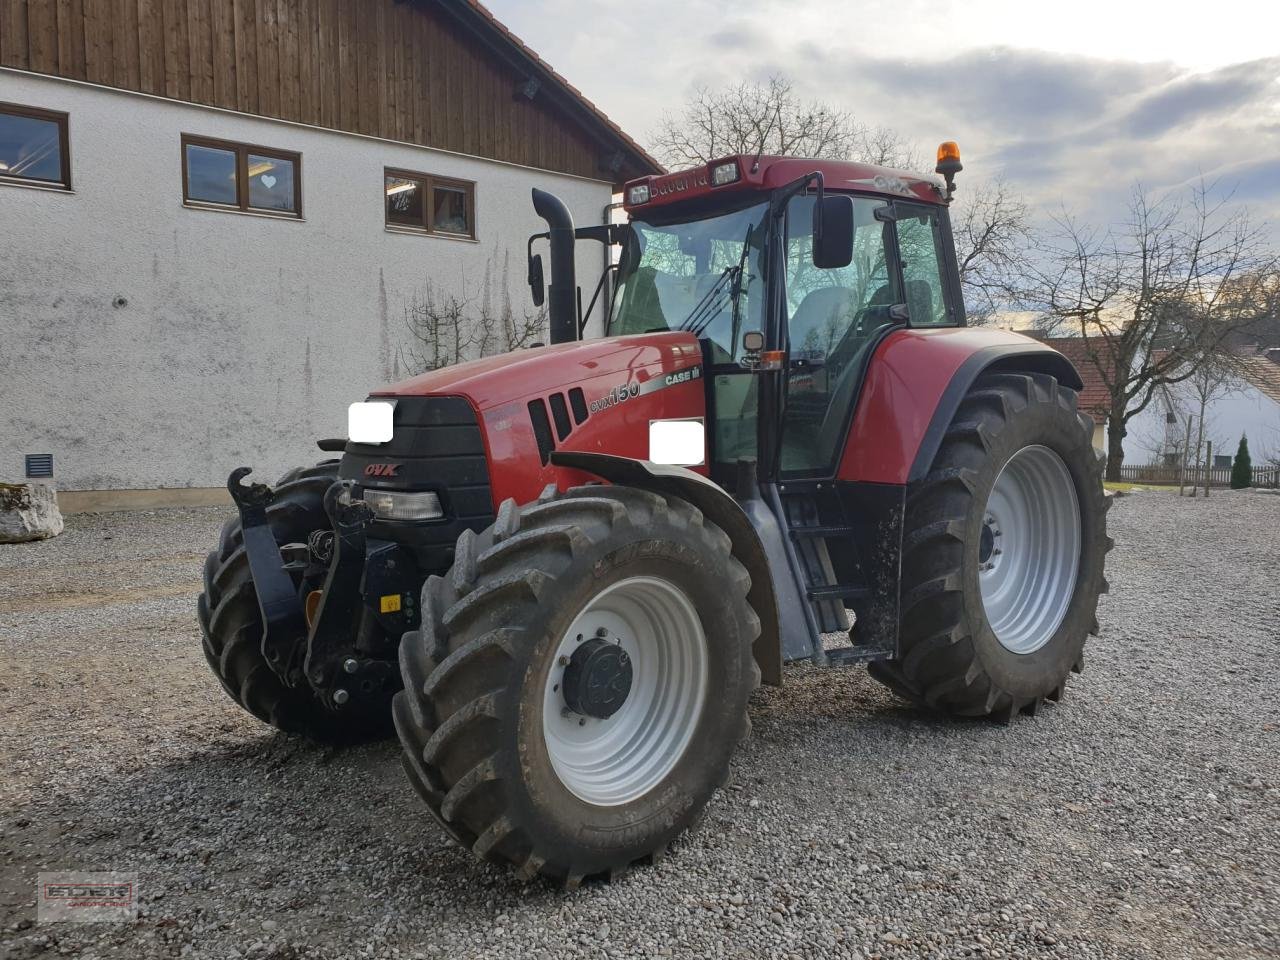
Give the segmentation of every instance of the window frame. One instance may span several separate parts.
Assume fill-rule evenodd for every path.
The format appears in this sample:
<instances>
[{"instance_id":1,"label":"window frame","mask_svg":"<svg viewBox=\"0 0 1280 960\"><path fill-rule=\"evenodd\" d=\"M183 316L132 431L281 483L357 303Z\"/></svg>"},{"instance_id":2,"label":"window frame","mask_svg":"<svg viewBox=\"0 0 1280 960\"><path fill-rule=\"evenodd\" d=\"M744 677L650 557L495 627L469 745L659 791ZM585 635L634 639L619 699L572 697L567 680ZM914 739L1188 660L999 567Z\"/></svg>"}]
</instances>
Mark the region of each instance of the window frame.
<instances>
[{"instance_id":1,"label":"window frame","mask_svg":"<svg viewBox=\"0 0 1280 960\"><path fill-rule=\"evenodd\" d=\"M71 192L72 188L69 135L69 112L52 110L3 101L0 101L0 114L22 117L55 123L58 129L60 158L60 179L56 181L11 175L5 172L0 172L0 183L10 185L33 187Z\"/></svg>"},{"instance_id":2,"label":"window frame","mask_svg":"<svg viewBox=\"0 0 1280 960\"><path fill-rule=\"evenodd\" d=\"M967 325L957 266L954 260L954 250L947 208L921 202L894 200L891 205L893 210L894 239L899 265L902 296L906 297L906 269L901 257L901 247L898 235L900 222L915 217L928 216L933 242L933 248L944 304L944 322L919 322L913 317L909 322L909 327L923 329L937 329L958 327Z\"/></svg>"},{"instance_id":3,"label":"window frame","mask_svg":"<svg viewBox=\"0 0 1280 960\"><path fill-rule=\"evenodd\" d=\"M248 214L294 220L303 220L302 157L300 152L194 134L182 133L180 139L180 158L182 174L182 202L184 206L199 209ZM236 180L236 204L230 204L193 198L190 194L187 146L204 147L232 152L235 156ZM248 159L249 154L292 163L294 170L293 211L284 211L252 206L249 202Z\"/></svg>"},{"instance_id":4,"label":"window frame","mask_svg":"<svg viewBox=\"0 0 1280 960\"><path fill-rule=\"evenodd\" d=\"M476 182L394 167L384 167L380 188L385 228L390 231L411 233L465 241L476 241L478 237L476 217ZM421 225L417 225L395 222L390 219L386 197L386 181L389 177L415 181L421 184L424 191L423 220ZM437 186L461 191L465 196L469 231L465 233L435 229L430 223L434 210L434 194Z\"/></svg>"}]
</instances>

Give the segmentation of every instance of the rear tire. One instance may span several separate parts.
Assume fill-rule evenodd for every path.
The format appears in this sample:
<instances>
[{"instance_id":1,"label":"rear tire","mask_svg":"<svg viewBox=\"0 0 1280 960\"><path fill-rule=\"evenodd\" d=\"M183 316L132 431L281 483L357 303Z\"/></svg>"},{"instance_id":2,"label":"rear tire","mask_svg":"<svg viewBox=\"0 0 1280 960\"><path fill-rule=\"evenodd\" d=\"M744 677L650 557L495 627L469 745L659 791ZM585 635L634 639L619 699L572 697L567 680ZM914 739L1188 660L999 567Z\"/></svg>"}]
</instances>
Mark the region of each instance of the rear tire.
<instances>
[{"instance_id":1,"label":"rear tire","mask_svg":"<svg viewBox=\"0 0 1280 960\"><path fill-rule=\"evenodd\" d=\"M423 629L405 634L400 653L405 689L394 699L394 714L409 778L445 831L481 858L516 866L526 879L541 874L573 887L589 876L613 876L639 861L656 858L695 820L728 774L730 754L750 730L746 701L760 678L750 650L761 624L746 600L751 578L732 555L729 538L686 501L626 487L594 485L557 493L552 487L532 505L503 504L494 525L479 535L464 533L458 542L454 566L445 577L430 577L422 590ZM622 706L608 718L579 716L560 703L570 687L566 660L598 599L639 584L654 586L632 609L681 610L695 619L654 620L653 634L666 634L670 656L633 647L634 681L628 681ZM619 742L640 747L605 755L565 754L550 727L563 722L569 738L618 732ZM630 701L651 707L652 722L622 726ZM628 757L662 753L668 757L660 766L626 765ZM667 741L649 734L663 727L663 716L677 718ZM592 778L615 768L622 771L615 780L593 785ZM681 658L696 643L706 658ZM674 690L696 688L683 702ZM664 714L666 701L679 708Z\"/></svg>"},{"instance_id":2,"label":"rear tire","mask_svg":"<svg viewBox=\"0 0 1280 960\"><path fill-rule=\"evenodd\" d=\"M218 548L207 556L204 568L204 589L197 602L204 656L230 698L258 719L288 733L302 735L322 743L345 743L385 737L391 733L389 702L374 706L353 704L354 709L338 713L325 707L304 680L296 687L282 682L261 654L262 619L243 543L241 524L237 514L223 525ZM297 468L286 473L275 487L276 500L267 508L268 522L278 543L305 542L312 531L331 527L323 506L323 494L337 478L339 460L330 460L309 468Z\"/></svg>"},{"instance_id":3,"label":"rear tire","mask_svg":"<svg viewBox=\"0 0 1280 960\"><path fill-rule=\"evenodd\" d=\"M1033 714L1045 699L1060 700L1069 674L1083 670L1085 637L1098 632L1097 601L1108 588L1102 571L1109 546L1100 461L1092 446L1093 421L1077 412L1077 394L1045 374L993 373L980 378L963 401L948 430L929 474L910 489L904 525L899 658L870 665L871 674L903 697L955 716L987 716L1006 723L1019 711Z\"/></svg>"}]
</instances>

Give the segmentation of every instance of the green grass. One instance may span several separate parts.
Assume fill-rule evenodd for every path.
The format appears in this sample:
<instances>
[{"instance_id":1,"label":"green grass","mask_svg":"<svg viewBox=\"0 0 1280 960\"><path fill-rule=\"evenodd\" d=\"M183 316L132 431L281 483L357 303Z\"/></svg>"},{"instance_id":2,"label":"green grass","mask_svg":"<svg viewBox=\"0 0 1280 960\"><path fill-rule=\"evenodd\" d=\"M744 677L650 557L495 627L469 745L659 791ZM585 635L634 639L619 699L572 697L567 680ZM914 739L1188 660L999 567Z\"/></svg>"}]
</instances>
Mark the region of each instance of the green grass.
<instances>
[{"instance_id":1,"label":"green grass","mask_svg":"<svg viewBox=\"0 0 1280 960\"><path fill-rule=\"evenodd\" d=\"M1174 485L1142 484L1137 483L1104 481L1104 489L1114 491L1125 493L1147 491L1156 491L1173 489Z\"/></svg>"}]
</instances>

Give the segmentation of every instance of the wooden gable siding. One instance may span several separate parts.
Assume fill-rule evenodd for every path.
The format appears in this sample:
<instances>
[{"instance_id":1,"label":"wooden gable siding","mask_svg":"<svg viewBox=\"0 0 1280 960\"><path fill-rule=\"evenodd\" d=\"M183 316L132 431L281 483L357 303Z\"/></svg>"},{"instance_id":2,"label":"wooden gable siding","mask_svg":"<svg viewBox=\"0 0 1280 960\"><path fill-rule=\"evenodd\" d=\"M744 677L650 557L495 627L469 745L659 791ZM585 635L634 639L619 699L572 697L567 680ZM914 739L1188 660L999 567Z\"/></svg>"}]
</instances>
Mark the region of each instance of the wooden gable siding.
<instances>
[{"instance_id":1,"label":"wooden gable siding","mask_svg":"<svg viewBox=\"0 0 1280 960\"><path fill-rule=\"evenodd\" d=\"M532 101L515 93L524 76L488 51L453 20L427 5L383 0L0 0L0 65L265 116L419 144L600 179L612 179L602 161L610 149L540 92ZM637 175L629 161L616 179Z\"/></svg>"}]
</instances>

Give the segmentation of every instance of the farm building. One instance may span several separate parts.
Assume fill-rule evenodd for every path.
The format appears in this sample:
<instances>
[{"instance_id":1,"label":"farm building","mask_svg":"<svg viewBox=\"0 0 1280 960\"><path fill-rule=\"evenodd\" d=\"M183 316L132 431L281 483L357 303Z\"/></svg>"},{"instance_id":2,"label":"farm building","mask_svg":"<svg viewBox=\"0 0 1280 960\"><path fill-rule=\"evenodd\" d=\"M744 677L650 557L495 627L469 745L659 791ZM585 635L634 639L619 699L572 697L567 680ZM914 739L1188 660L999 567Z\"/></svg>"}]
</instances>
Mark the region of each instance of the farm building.
<instances>
[{"instance_id":1,"label":"farm building","mask_svg":"<svg viewBox=\"0 0 1280 960\"><path fill-rule=\"evenodd\" d=\"M1206 380L1194 378L1160 388L1153 402L1131 422L1125 445L1126 463L1176 465L1181 462L1189 418L1193 418L1190 439L1192 461L1196 459L1195 446L1200 437L1201 393L1205 394L1203 439L1213 445L1214 467L1228 469L1242 434L1248 437L1254 466L1280 463L1280 348L1265 348L1236 355L1226 373Z\"/></svg>"},{"instance_id":2,"label":"farm building","mask_svg":"<svg viewBox=\"0 0 1280 960\"><path fill-rule=\"evenodd\" d=\"M579 225L604 222L617 184L660 168L636 143L473 0L143 0L122 4L107 0L0 0L0 384L0 481L49 474L63 491L219 488L231 468L250 463L266 479L317 456L314 438L345 435L345 406L425 363L408 322L426 303L459 300L498 318L466 351L496 350L529 338L524 260L527 236L545 228L529 202L534 185L562 196ZM582 283L599 275L602 253L583 244Z\"/></svg>"}]
</instances>

